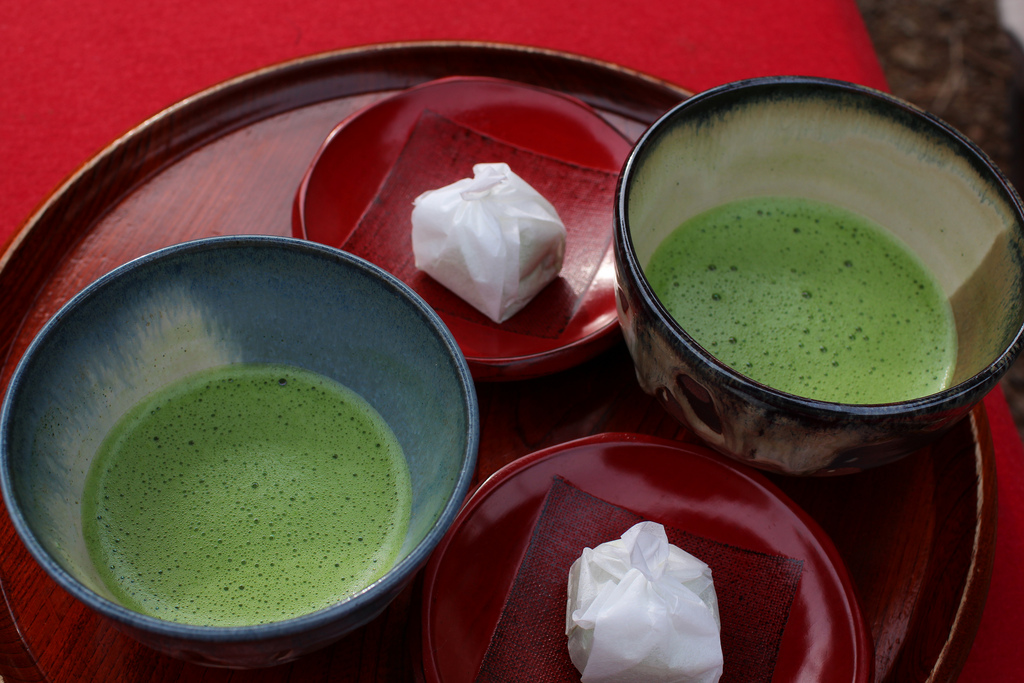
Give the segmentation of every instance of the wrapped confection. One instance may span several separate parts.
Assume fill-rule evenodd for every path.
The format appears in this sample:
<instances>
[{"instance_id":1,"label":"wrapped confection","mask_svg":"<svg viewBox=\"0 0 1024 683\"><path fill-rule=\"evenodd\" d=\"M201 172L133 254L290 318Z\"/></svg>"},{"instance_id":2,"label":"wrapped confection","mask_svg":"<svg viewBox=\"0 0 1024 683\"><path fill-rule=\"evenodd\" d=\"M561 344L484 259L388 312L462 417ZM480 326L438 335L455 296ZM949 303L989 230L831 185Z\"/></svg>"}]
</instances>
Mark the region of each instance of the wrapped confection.
<instances>
[{"instance_id":1,"label":"wrapped confection","mask_svg":"<svg viewBox=\"0 0 1024 683\"><path fill-rule=\"evenodd\" d=\"M718 604L710 569L705 563L669 543L663 525L641 521L618 539L585 550L569 571L566 628L570 658L582 675L582 683L717 683L723 670Z\"/></svg>"},{"instance_id":2,"label":"wrapped confection","mask_svg":"<svg viewBox=\"0 0 1024 683\"><path fill-rule=\"evenodd\" d=\"M502 323L523 308L537 293L558 276L563 261L566 239L566 230L553 205L502 162L474 165L474 178L465 178L445 187L425 192L415 199L412 214L412 241L415 265L495 322Z\"/></svg>"}]
</instances>

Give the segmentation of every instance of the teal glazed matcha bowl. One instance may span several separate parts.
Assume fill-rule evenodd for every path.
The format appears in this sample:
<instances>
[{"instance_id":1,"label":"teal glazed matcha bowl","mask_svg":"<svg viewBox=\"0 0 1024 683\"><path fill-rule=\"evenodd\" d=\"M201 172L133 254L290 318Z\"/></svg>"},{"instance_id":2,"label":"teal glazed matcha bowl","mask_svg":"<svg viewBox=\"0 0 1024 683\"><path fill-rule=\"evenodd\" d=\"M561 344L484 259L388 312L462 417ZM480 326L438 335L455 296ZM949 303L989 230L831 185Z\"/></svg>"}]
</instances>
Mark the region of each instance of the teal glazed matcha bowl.
<instances>
[{"instance_id":1,"label":"teal glazed matcha bowl","mask_svg":"<svg viewBox=\"0 0 1024 683\"><path fill-rule=\"evenodd\" d=\"M414 577L454 520L471 483L479 440L479 420L474 385L459 347L435 313L405 285L375 266L339 250L291 238L244 236L211 238L168 247L121 266L85 288L48 322L23 356L12 377L0 417L0 481L7 510L20 537L36 561L66 591L121 630L158 651L204 665L237 668L263 667L288 661L331 643L376 617ZM301 368L341 383L362 397L381 416L399 441L409 473L408 527L389 569L369 584L325 606L286 618L247 625L192 624L154 617L129 607L98 573L83 532L83 497L90 465L106 435L123 414L152 392L194 373L236 363L267 363ZM285 512L276 532L285 537L293 513ZM342 533L328 523L316 533ZM293 541L301 557L307 538Z\"/></svg>"},{"instance_id":2,"label":"teal glazed matcha bowl","mask_svg":"<svg viewBox=\"0 0 1024 683\"><path fill-rule=\"evenodd\" d=\"M947 124L894 97L849 83L806 77L771 77L728 84L694 96L665 114L638 140L620 174L615 205L614 243L618 314L640 385L688 428L719 452L760 469L795 475L827 475L856 472L896 460L935 441L990 391L1020 353L1024 315L1024 218L1020 199L1005 177L975 145ZM875 223L933 276L936 295L948 315L951 339L945 384L928 391L891 400L850 400L776 388L754 377L762 356L777 355L779 340L766 333L741 339L749 355L721 360L740 335L730 336L720 345L703 331L710 324L693 314L670 313L670 290L656 290L651 260L668 236L721 208L768 201L783 197L840 209ZM886 328L877 334L876 346L897 349L892 358L926 343L905 330ZM782 321L781 309L750 296L755 318ZM837 258L836 274L857 260L824 249L804 261ZM679 240L677 254L698 253L698 240L692 230ZM880 371L875 383L896 385L913 372ZM881 291L879 306L903 306L903 294ZM846 334L813 349L838 354L846 342ZM794 338L807 331L809 316L784 332ZM705 270L738 270L709 257ZM805 372L799 360L789 366L794 374ZM841 369L846 358L836 355L831 365ZM774 242L764 237L763 253L774 249ZM848 312L840 301L826 311ZM727 296L714 292L707 297L717 302ZM859 335L860 327L850 330L849 340Z\"/></svg>"}]
</instances>

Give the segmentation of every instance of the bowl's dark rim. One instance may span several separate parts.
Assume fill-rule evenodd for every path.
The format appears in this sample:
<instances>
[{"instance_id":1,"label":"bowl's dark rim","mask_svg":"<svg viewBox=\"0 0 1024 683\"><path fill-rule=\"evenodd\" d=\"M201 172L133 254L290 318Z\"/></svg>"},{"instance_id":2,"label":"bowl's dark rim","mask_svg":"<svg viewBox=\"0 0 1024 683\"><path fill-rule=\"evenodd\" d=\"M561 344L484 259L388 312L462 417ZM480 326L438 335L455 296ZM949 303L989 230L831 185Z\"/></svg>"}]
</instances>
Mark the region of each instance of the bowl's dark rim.
<instances>
[{"instance_id":1,"label":"bowl's dark rim","mask_svg":"<svg viewBox=\"0 0 1024 683\"><path fill-rule=\"evenodd\" d=\"M135 629L175 639L226 643L275 639L306 633L334 623L351 613L358 613L376 601L376 593L398 593L426 562L456 516L468 492L474 472L479 445L480 421L475 387L466 361L451 333L434 311L407 285L372 263L336 248L290 237L259 235L236 235L204 238L172 245L139 257L112 270L88 285L65 304L43 327L30 344L12 375L0 414L0 487L8 513L19 536L33 557L60 586L91 609ZM452 358L463 393L467 426L467 442L462 463L452 495L427 534L413 550L378 580L352 596L327 608L286 620L257 625L231 627L190 625L162 620L127 609L91 591L64 570L42 546L21 513L11 478L8 437L12 406L24 383L24 378L37 352L63 318L97 294L107 282L155 262L194 252L236 247L285 248L354 267L380 279L411 304L427 326L435 331Z\"/></svg>"},{"instance_id":2,"label":"bowl's dark rim","mask_svg":"<svg viewBox=\"0 0 1024 683\"><path fill-rule=\"evenodd\" d=\"M982 177L990 180L1015 212L1018 237L1024 229L1024 205L1010 182L986 154L964 135L939 118L889 94L853 83L833 79L793 75L762 77L733 82L698 93L665 113L637 140L619 176L616 189L614 237L617 258L632 276L643 302L656 316L659 324L678 336L689 351L706 362L712 374L734 393L751 396L767 405L819 419L910 418L940 410L950 412L964 411L987 394L1014 362L1024 345L1024 320L1019 326L1012 341L987 368L953 386L928 396L900 402L880 404L846 404L816 400L780 391L746 377L718 360L695 341L666 310L650 287L636 253L626 219L629 206L627 189L646 148L673 128L676 121L713 104L718 100L749 96L767 100L775 89L786 88L788 96L800 92L825 91L830 97L842 94L862 98L864 103L922 132L940 137L952 144Z\"/></svg>"}]
</instances>

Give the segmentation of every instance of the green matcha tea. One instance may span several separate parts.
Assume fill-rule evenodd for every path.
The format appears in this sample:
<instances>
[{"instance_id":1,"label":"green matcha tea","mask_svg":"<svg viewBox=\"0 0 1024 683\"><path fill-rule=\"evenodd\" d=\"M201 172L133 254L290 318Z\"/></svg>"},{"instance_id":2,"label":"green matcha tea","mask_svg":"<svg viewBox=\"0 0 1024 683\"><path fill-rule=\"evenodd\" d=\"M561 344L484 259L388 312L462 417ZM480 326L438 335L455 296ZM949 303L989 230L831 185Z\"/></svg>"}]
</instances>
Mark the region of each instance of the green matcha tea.
<instances>
[{"instance_id":1,"label":"green matcha tea","mask_svg":"<svg viewBox=\"0 0 1024 683\"><path fill-rule=\"evenodd\" d=\"M217 626L250 625L286 619L324 608L371 584L393 566L409 525L411 494L409 472L399 444L385 422L363 398L328 378L292 367L241 363L198 373L151 394L123 417L105 439L88 474L83 503L83 532L92 558L105 584L126 607L175 622Z\"/></svg>"},{"instance_id":2,"label":"green matcha tea","mask_svg":"<svg viewBox=\"0 0 1024 683\"><path fill-rule=\"evenodd\" d=\"M894 402L928 395L948 387L956 359L956 333L950 304L932 275L913 253L884 228L860 216L831 205L803 199L774 197L744 200L720 206L686 221L659 246L646 269L647 279L668 311L697 342L722 362L754 380L785 392L826 401L864 404Z\"/></svg>"}]
</instances>

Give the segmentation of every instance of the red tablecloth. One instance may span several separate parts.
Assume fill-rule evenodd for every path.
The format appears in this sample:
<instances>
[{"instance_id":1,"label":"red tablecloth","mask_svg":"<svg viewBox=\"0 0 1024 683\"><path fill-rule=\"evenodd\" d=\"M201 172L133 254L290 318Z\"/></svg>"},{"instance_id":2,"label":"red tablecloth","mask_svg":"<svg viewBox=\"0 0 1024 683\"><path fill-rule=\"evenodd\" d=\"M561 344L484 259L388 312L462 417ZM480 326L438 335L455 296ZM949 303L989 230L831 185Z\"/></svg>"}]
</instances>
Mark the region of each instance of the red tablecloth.
<instances>
[{"instance_id":1,"label":"red tablecloth","mask_svg":"<svg viewBox=\"0 0 1024 683\"><path fill-rule=\"evenodd\" d=\"M689 0L680 3L645 0L509 0L471 3L428 0L154 0L145 3L125 0L6 0L0 17L0 245L5 245L28 216L59 182L113 139L174 102L227 79L268 65L318 52L381 42L434 39L457 39L521 44L562 50L613 62L681 85L696 91L740 78L785 73L834 77L885 89L885 80L853 0ZM1005 680L1017 677L1016 640L1024 630L1024 592L1015 580L1015 568L1024 561L1024 454L1001 393L997 391L986 400L996 445L999 486L999 528L992 588L978 637L962 681Z\"/></svg>"}]
</instances>

